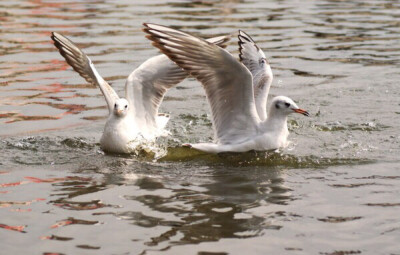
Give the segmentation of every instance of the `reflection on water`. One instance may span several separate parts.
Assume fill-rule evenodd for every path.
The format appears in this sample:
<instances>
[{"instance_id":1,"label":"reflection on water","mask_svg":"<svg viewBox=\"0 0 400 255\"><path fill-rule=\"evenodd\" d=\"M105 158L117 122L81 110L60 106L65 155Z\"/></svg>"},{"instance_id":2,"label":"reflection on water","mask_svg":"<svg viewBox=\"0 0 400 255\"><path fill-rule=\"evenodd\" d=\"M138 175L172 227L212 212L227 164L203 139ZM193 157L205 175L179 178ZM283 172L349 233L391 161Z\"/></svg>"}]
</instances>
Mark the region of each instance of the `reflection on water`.
<instances>
[{"instance_id":1,"label":"reflection on water","mask_svg":"<svg viewBox=\"0 0 400 255\"><path fill-rule=\"evenodd\" d=\"M301 2L293 1L152 1L48 1L44 0L12 1L2 0L0 4L0 134L3 138L0 144L0 235L5 253L67 254L95 253L100 254L186 254L189 249L194 254L238 254L245 250L250 254L396 254L400 249L397 243L400 229L398 218L400 177L398 156L400 152L398 88L400 60L399 31L400 5L398 1L336 1L332 0ZM209 155L178 146L183 143L211 141L212 133L208 107L201 87L194 79L189 79L167 94L161 110L172 115L168 128L172 133L171 137L157 142L161 153L155 161L152 155L121 155L103 154L98 144L106 116L105 102L98 89L84 82L65 62L52 44L49 36L52 31L60 32L74 39L92 59L100 73L120 94L124 89L124 78L142 62L157 53L141 31L142 22L161 23L205 37L235 33L239 28L250 34L265 52L272 66L275 78L271 90L272 95L288 95L314 115L310 119L289 118L291 146L283 151ZM234 37L228 50L237 55L237 46Z\"/></svg>"},{"instance_id":2,"label":"reflection on water","mask_svg":"<svg viewBox=\"0 0 400 255\"><path fill-rule=\"evenodd\" d=\"M391 237L397 236L399 229L395 222L397 218L396 208L399 203L387 202L400 176L394 174L392 165L366 165L355 175L337 168L316 171L306 169L302 171L270 168L231 168L223 166L200 166L196 169L182 165L157 165L146 164L139 168L134 167L129 160L120 158L117 171L107 168L97 169L93 165L89 175L88 165L76 168L66 178L63 172L42 168L30 168L35 176L23 176L28 171L2 172L3 175L19 176L22 181L2 184L1 215L9 215L1 226L5 231L10 230L37 237L45 251L53 251L59 245L52 242L62 241L67 249L98 249L102 252L113 251L118 253L131 252L135 254L153 251L169 251L175 254L174 249L183 245L191 245L237 239L254 246L271 238L278 242L264 248L276 250L278 246L289 249L309 250L306 243L298 244L295 239L314 235L314 231L329 236L333 234L327 224L342 224L341 234L366 237L370 224L379 224L379 232ZM316 239L317 243L325 243L317 250L326 252L335 247L341 247L343 252L355 251L344 247L361 247L365 241L356 242L349 246L345 242L338 246L335 241L327 246L325 241ZM130 249L123 245L111 248L106 244L110 241L120 243L136 243ZM377 166L387 168L377 176L374 171ZM236 251L228 245L221 248L229 252ZM13 243L12 237L6 233L6 241ZM24 214L37 215L33 218L25 218ZM29 237L19 236L17 240L24 240ZM375 250L374 245L368 245L367 249ZM256 248L249 247L250 251L257 252ZM330 207L322 201L329 201ZM20 194L17 200L15 192ZM42 226L38 230L38 221ZM310 227L304 229L304 223ZM299 236L292 236L297 232Z\"/></svg>"},{"instance_id":3,"label":"reflection on water","mask_svg":"<svg viewBox=\"0 0 400 255\"><path fill-rule=\"evenodd\" d=\"M60 210L89 212L84 214L84 218L69 217L65 218L59 218L54 222L48 222L50 231L40 239L69 241L81 237L68 236L58 229L75 225L91 225L104 224L102 217L109 215L139 227L148 229L163 226L165 230L158 234L149 234L152 232L144 231L150 236L145 239L145 246L152 247L158 247L170 242L174 245L180 245L188 243L198 243L206 241L217 241L223 238L248 238L261 235L266 229L278 229L282 226L274 224L269 220L263 217L246 213L248 209L256 208L266 204L285 204L291 200L290 188L286 187L280 171L258 172L244 170L238 173L235 169L206 169L199 172L196 177L185 176L186 180L180 179L172 173L161 180L160 177L140 174L132 181L132 172L127 180L123 174L105 174L101 180L73 175L63 178L46 178L24 177L25 185L50 185L51 195L47 205L43 205L48 213L55 214ZM103 193L104 202L92 198L96 193ZM119 189L118 194L119 199L112 198L109 193L113 193L114 189ZM135 211L136 204L141 208L147 208L147 210ZM134 184L134 189L120 189ZM32 226L28 224L24 226L28 229ZM9 202L8 207L16 205ZM104 238L103 234L98 234Z\"/></svg>"}]
</instances>

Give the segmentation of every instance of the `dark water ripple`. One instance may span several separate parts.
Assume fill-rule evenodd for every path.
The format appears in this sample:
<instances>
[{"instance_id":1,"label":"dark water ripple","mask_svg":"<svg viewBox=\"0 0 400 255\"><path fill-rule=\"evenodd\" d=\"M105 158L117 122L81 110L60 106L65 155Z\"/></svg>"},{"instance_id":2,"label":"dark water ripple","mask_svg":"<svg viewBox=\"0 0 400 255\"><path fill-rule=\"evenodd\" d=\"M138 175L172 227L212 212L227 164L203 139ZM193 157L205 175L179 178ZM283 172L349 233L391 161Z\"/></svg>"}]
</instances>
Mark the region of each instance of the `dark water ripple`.
<instances>
[{"instance_id":1,"label":"dark water ripple","mask_svg":"<svg viewBox=\"0 0 400 255\"><path fill-rule=\"evenodd\" d=\"M234 0L200 1L55 1L38 0L18 1L0 1L0 152L0 235L3 252L10 254L32 253L39 254L186 254L188 250L195 254L240 254L245 250L250 254L397 254L400 249L397 241L399 234L399 129L400 31L400 3L394 0L344 1L238 1ZM275 75L271 91L273 95L288 95L311 113L311 118L291 117L289 123L293 144L281 152L252 152L245 154L205 155L178 146L184 142L210 141L212 137L209 113L202 89L194 80L188 80L167 95L161 110L172 115L169 127L172 133L171 138L159 141L160 150L169 152L157 160L147 155L108 155L100 151L98 143L106 116L105 103L98 89L84 82L63 60L51 43L49 36L52 31L62 32L76 41L92 59L99 71L119 93L123 93L125 77L138 65L157 52L144 37L141 27L143 22L161 23L205 37L234 33L240 28L253 36L269 58ZM237 43L234 35L228 50L237 55Z\"/></svg>"}]
</instances>

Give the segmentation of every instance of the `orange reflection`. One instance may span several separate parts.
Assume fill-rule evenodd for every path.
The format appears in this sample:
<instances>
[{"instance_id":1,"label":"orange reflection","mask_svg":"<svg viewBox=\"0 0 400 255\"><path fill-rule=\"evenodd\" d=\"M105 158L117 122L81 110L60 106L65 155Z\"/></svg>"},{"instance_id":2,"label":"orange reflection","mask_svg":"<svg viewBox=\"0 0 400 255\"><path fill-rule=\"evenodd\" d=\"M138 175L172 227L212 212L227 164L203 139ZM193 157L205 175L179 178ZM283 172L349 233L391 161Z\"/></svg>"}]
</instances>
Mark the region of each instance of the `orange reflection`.
<instances>
[{"instance_id":1,"label":"orange reflection","mask_svg":"<svg viewBox=\"0 0 400 255\"><path fill-rule=\"evenodd\" d=\"M24 233L27 233L24 230L26 226L11 226L4 224L0 224L0 228L1 228L9 230L16 231Z\"/></svg>"}]
</instances>

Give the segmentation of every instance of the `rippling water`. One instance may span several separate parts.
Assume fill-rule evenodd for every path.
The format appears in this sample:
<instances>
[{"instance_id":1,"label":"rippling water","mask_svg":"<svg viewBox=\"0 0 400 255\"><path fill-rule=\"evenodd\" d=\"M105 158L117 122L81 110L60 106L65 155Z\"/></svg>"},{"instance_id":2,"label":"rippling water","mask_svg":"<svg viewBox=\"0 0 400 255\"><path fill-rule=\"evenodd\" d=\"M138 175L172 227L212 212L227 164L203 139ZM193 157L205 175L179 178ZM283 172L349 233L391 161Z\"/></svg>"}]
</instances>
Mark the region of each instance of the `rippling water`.
<instances>
[{"instance_id":1,"label":"rippling water","mask_svg":"<svg viewBox=\"0 0 400 255\"><path fill-rule=\"evenodd\" d=\"M400 5L398 1L247 1L231 0L209 1L14 1L2 0L0 4L0 152L0 244L5 254L261 254L399 254L400 216L400 88ZM158 141L158 158L143 154L126 156L103 154L98 144L107 112L104 100L98 89L86 83L68 66L52 44L49 36L52 31L63 33L79 44L92 59L99 71L119 93L123 93L125 77L142 62L157 53L141 31L143 22L162 23L205 37L233 33L241 29L252 35L269 58L275 77L271 90L272 95L287 95L312 114L311 118L291 116L289 124L293 144L281 152L251 152L244 154L207 155L179 147L181 143L211 140L212 134L208 106L201 87L194 79L187 80L167 95L161 110L172 115L168 128L173 136ZM237 54L237 42L234 36L227 50Z\"/></svg>"}]
</instances>

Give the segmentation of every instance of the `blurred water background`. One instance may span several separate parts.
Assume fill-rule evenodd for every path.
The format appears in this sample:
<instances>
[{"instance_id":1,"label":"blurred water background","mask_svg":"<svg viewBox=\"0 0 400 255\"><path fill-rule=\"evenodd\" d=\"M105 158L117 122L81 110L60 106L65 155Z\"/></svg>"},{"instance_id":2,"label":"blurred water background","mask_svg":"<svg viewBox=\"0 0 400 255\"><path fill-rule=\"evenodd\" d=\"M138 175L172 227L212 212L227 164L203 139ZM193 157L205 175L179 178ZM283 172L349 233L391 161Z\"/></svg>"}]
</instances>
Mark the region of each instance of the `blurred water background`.
<instances>
[{"instance_id":1,"label":"blurred water background","mask_svg":"<svg viewBox=\"0 0 400 255\"><path fill-rule=\"evenodd\" d=\"M338 255L353 254L400 254L400 100L400 3L394 0L342 1L333 0L307 1L277 0L273 1L251 0L185 1L99 0L89 1L1 0L0 7L0 242L2 254L320 254ZM141 30L143 22L159 23L187 31L204 38L233 33L240 29L250 34L267 55L274 73L271 95L287 95L312 114L311 118L291 116L289 121L291 146L281 152L254 152L239 154L206 155L178 147L182 143L212 140L210 113L201 85L189 78L167 94L161 110L172 115L168 127L173 135L158 141L156 159L143 155L109 155L102 152L98 144L107 115L105 102L98 88L88 84L69 67L52 44L49 33L56 31L68 36L90 56L101 74L122 96L126 76L142 62L159 53L150 44ZM227 50L238 54L237 39L233 37Z\"/></svg>"}]
</instances>

